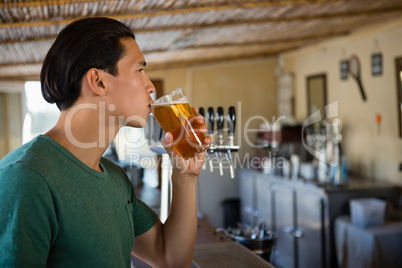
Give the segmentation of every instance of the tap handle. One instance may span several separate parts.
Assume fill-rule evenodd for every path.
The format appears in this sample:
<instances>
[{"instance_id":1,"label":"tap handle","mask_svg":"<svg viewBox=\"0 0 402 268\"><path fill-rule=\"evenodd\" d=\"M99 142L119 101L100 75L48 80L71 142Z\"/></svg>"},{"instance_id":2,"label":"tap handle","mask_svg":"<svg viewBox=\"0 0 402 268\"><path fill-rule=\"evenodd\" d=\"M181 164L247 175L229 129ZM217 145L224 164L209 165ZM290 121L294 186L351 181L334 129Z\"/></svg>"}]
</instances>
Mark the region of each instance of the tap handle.
<instances>
[{"instance_id":1,"label":"tap handle","mask_svg":"<svg viewBox=\"0 0 402 268\"><path fill-rule=\"evenodd\" d=\"M208 125L208 134L211 135L213 134L214 128L214 109L211 107L210 106L207 110L206 116Z\"/></svg>"},{"instance_id":2,"label":"tap handle","mask_svg":"<svg viewBox=\"0 0 402 268\"><path fill-rule=\"evenodd\" d=\"M219 135L223 134L224 122L224 118L223 113L224 115L223 109L222 107L218 107L217 110L216 116L217 126L218 133Z\"/></svg>"},{"instance_id":3,"label":"tap handle","mask_svg":"<svg viewBox=\"0 0 402 268\"><path fill-rule=\"evenodd\" d=\"M199 114L203 116L204 118L205 116L205 111L203 107L199 107L198 111L199 109Z\"/></svg>"},{"instance_id":4,"label":"tap handle","mask_svg":"<svg viewBox=\"0 0 402 268\"><path fill-rule=\"evenodd\" d=\"M235 108L234 106L230 106L228 112L227 118L228 130L229 137L233 137L234 135L235 130L236 118Z\"/></svg>"}]
</instances>

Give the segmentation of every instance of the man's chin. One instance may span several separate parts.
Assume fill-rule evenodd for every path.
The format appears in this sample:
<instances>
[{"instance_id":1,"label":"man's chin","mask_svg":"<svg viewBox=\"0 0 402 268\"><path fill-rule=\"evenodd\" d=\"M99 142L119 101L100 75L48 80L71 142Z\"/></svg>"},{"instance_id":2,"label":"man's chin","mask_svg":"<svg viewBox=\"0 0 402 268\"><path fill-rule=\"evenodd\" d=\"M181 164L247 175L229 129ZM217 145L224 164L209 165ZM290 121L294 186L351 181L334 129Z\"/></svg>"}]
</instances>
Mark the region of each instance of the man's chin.
<instances>
[{"instance_id":1,"label":"man's chin","mask_svg":"<svg viewBox=\"0 0 402 268\"><path fill-rule=\"evenodd\" d=\"M126 126L136 128L143 128L146 126L146 122L145 124L141 124L137 123L135 124L129 123L124 126Z\"/></svg>"},{"instance_id":2,"label":"man's chin","mask_svg":"<svg viewBox=\"0 0 402 268\"><path fill-rule=\"evenodd\" d=\"M138 128L142 128L146 126L147 124L147 117L144 118L140 116L136 115L128 117L125 121L125 126L128 126Z\"/></svg>"}]
</instances>

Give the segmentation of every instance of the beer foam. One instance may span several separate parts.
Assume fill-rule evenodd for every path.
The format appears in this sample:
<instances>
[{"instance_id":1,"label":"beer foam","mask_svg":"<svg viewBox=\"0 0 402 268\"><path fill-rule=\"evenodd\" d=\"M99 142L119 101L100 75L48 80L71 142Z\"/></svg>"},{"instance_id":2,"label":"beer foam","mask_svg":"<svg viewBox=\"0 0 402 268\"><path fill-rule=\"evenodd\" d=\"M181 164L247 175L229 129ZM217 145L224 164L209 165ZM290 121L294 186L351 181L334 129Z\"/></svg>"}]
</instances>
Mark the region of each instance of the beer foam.
<instances>
[{"instance_id":1,"label":"beer foam","mask_svg":"<svg viewBox=\"0 0 402 268\"><path fill-rule=\"evenodd\" d=\"M173 99L171 103L177 103L175 104L182 103L188 103L188 101L186 97L187 96L184 96L178 99L179 100L174 100L173 102Z\"/></svg>"},{"instance_id":2,"label":"beer foam","mask_svg":"<svg viewBox=\"0 0 402 268\"><path fill-rule=\"evenodd\" d=\"M188 101L186 97L184 96L178 99L176 98L173 100L172 96L168 95L167 95L165 100L164 101L165 104L177 104L188 103Z\"/></svg>"},{"instance_id":3,"label":"beer foam","mask_svg":"<svg viewBox=\"0 0 402 268\"><path fill-rule=\"evenodd\" d=\"M168 106L178 104L188 104L188 103L186 100L185 102L181 101L171 101L173 102L165 103L152 103L151 106Z\"/></svg>"},{"instance_id":4,"label":"beer foam","mask_svg":"<svg viewBox=\"0 0 402 268\"><path fill-rule=\"evenodd\" d=\"M186 97L183 93L181 88L178 88L163 96L156 100L154 105L163 106L175 104L181 104L188 103L188 101Z\"/></svg>"}]
</instances>

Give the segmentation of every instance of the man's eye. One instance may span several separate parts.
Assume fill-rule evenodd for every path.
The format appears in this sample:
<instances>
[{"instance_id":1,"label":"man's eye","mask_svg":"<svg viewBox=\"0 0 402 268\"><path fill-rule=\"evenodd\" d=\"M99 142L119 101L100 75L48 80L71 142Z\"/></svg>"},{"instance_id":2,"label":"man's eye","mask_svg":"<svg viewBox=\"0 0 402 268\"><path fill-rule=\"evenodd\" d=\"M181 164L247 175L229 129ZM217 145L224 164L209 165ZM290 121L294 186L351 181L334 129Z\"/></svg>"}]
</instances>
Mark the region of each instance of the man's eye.
<instances>
[{"instance_id":1,"label":"man's eye","mask_svg":"<svg viewBox=\"0 0 402 268\"><path fill-rule=\"evenodd\" d=\"M137 71L142 72L144 71L144 68L142 68Z\"/></svg>"}]
</instances>

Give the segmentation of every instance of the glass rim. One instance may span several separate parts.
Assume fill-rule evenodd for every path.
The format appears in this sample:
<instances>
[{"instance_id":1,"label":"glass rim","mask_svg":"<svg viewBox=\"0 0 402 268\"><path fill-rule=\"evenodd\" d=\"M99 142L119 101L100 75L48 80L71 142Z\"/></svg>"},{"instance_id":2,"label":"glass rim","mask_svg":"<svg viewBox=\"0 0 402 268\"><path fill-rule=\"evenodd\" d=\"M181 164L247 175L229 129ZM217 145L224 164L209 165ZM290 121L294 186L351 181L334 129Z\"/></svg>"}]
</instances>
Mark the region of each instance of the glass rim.
<instances>
[{"instance_id":1,"label":"glass rim","mask_svg":"<svg viewBox=\"0 0 402 268\"><path fill-rule=\"evenodd\" d=\"M181 87L178 87L160 97L155 100L154 101L151 105L163 104L182 103L188 103L188 101ZM179 96L179 100L174 100L173 97L175 96L177 95Z\"/></svg>"}]
</instances>

